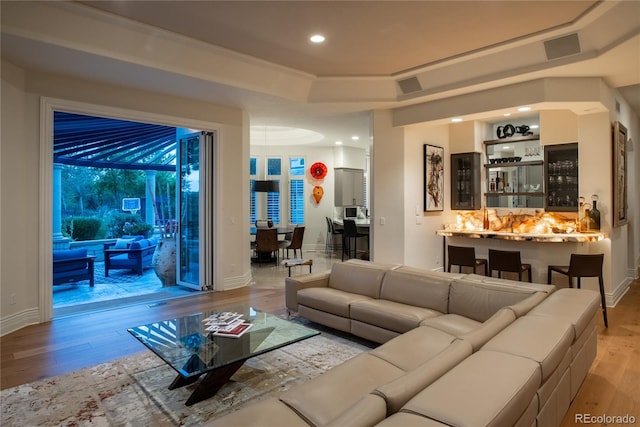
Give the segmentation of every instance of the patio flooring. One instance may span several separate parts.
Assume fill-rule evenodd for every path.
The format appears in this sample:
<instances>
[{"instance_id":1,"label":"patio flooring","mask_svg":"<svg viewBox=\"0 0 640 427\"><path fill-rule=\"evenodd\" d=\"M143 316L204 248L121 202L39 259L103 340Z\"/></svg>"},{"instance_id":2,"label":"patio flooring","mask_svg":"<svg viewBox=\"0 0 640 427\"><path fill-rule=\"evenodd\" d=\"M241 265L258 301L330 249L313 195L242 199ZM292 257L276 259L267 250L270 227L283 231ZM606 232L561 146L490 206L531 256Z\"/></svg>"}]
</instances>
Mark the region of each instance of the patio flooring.
<instances>
[{"instance_id":1,"label":"patio flooring","mask_svg":"<svg viewBox=\"0 0 640 427\"><path fill-rule=\"evenodd\" d=\"M142 277L128 270L120 270L110 271L109 277L104 277L104 262L96 262L94 274L95 280L94 288L89 286L89 281L83 281L73 284L57 285L53 287L53 318L76 314L83 312L109 309L125 305L156 301L190 295L200 291L180 286L163 287L152 268L145 269Z\"/></svg>"}]
</instances>

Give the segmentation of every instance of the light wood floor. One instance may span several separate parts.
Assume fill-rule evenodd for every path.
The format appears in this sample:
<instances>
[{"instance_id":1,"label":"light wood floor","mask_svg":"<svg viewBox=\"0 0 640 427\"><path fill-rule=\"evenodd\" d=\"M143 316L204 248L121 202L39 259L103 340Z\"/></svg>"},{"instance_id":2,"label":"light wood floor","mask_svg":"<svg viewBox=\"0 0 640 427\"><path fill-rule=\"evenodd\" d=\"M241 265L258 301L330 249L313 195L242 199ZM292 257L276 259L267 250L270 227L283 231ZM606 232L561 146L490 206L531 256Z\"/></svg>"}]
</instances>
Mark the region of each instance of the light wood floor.
<instances>
[{"instance_id":1,"label":"light wood floor","mask_svg":"<svg viewBox=\"0 0 640 427\"><path fill-rule=\"evenodd\" d=\"M172 300L160 305L142 305L59 319L52 322L27 327L0 338L0 388L4 389L39 379L58 375L143 351L142 345L127 333L126 328L146 323L239 303L248 303L261 310L276 314L284 314L284 271L277 271L277 279L269 283L223 292L211 293ZM636 423L640 424L640 281L632 283L629 291L615 308L608 308L609 328L605 329L600 315L598 330L598 351L596 359L587 377L563 422L562 427L575 425L575 414L608 415L632 415L636 417Z\"/></svg>"}]
</instances>

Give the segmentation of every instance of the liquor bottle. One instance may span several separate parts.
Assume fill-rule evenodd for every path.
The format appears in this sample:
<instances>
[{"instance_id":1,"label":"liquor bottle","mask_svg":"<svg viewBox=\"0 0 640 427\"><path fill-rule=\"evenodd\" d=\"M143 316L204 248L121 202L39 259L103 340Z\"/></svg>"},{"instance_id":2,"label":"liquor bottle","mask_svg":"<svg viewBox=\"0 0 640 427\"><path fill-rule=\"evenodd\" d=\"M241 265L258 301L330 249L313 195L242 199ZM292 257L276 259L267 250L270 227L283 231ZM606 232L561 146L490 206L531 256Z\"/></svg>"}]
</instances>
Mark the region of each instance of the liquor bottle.
<instances>
[{"instance_id":1,"label":"liquor bottle","mask_svg":"<svg viewBox=\"0 0 640 427\"><path fill-rule=\"evenodd\" d=\"M590 220L591 222L590 214L590 210L591 206L588 202L583 205L584 207L584 215L582 216L580 224L580 228L581 232L585 233L590 232Z\"/></svg>"},{"instance_id":2,"label":"liquor bottle","mask_svg":"<svg viewBox=\"0 0 640 427\"><path fill-rule=\"evenodd\" d=\"M597 208L598 195L591 195L592 203L592 208L589 214L591 220L590 223L591 227L591 231L600 231L601 221L600 212Z\"/></svg>"},{"instance_id":3,"label":"liquor bottle","mask_svg":"<svg viewBox=\"0 0 640 427\"><path fill-rule=\"evenodd\" d=\"M582 221L584 217L584 203L585 199L583 196L579 196L578 203L579 207L578 212L578 217L577 221L576 228L578 232L581 232Z\"/></svg>"},{"instance_id":4,"label":"liquor bottle","mask_svg":"<svg viewBox=\"0 0 640 427\"><path fill-rule=\"evenodd\" d=\"M489 221L487 208L485 206L483 216L483 229L485 230L489 230Z\"/></svg>"}]
</instances>

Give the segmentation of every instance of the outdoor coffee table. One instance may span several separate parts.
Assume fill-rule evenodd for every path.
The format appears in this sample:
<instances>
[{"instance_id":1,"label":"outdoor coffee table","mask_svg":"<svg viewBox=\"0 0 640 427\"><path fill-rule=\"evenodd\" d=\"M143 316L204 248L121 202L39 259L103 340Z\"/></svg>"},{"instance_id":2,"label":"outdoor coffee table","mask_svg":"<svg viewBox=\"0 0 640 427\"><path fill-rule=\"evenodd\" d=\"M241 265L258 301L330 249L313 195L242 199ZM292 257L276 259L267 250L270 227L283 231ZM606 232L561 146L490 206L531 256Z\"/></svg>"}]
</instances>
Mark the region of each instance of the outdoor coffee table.
<instances>
[{"instance_id":1,"label":"outdoor coffee table","mask_svg":"<svg viewBox=\"0 0 640 427\"><path fill-rule=\"evenodd\" d=\"M161 321L127 329L133 336L175 370L179 373L169 387L170 390L195 383L202 377L192 393L185 403L188 406L213 396L248 359L317 335L319 332L276 316L247 307L233 307L200 313L178 318ZM202 321L216 312L232 311L244 314L245 322L254 324L247 332L238 338L215 336L204 329L208 326Z\"/></svg>"}]
</instances>

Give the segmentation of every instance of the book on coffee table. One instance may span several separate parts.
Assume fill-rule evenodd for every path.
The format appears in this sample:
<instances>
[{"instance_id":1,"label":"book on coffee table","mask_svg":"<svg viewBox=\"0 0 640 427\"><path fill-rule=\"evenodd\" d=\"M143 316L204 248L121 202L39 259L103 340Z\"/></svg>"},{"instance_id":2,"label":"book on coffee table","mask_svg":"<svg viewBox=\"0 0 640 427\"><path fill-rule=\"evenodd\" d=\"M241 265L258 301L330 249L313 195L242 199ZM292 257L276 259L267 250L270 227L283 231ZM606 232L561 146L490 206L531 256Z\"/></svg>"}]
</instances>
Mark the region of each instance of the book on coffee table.
<instances>
[{"instance_id":1,"label":"book on coffee table","mask_svg":"<svg viewBox=\"0 0 640 427\"><path fill-rule=\"evenodd\" d=\"M211 331L212 335L216 336L220 336L236 338L240 337L250 329L254 325L249 323L241 323L231 329L222 329Z\"/></svg>"}]
</instances>

